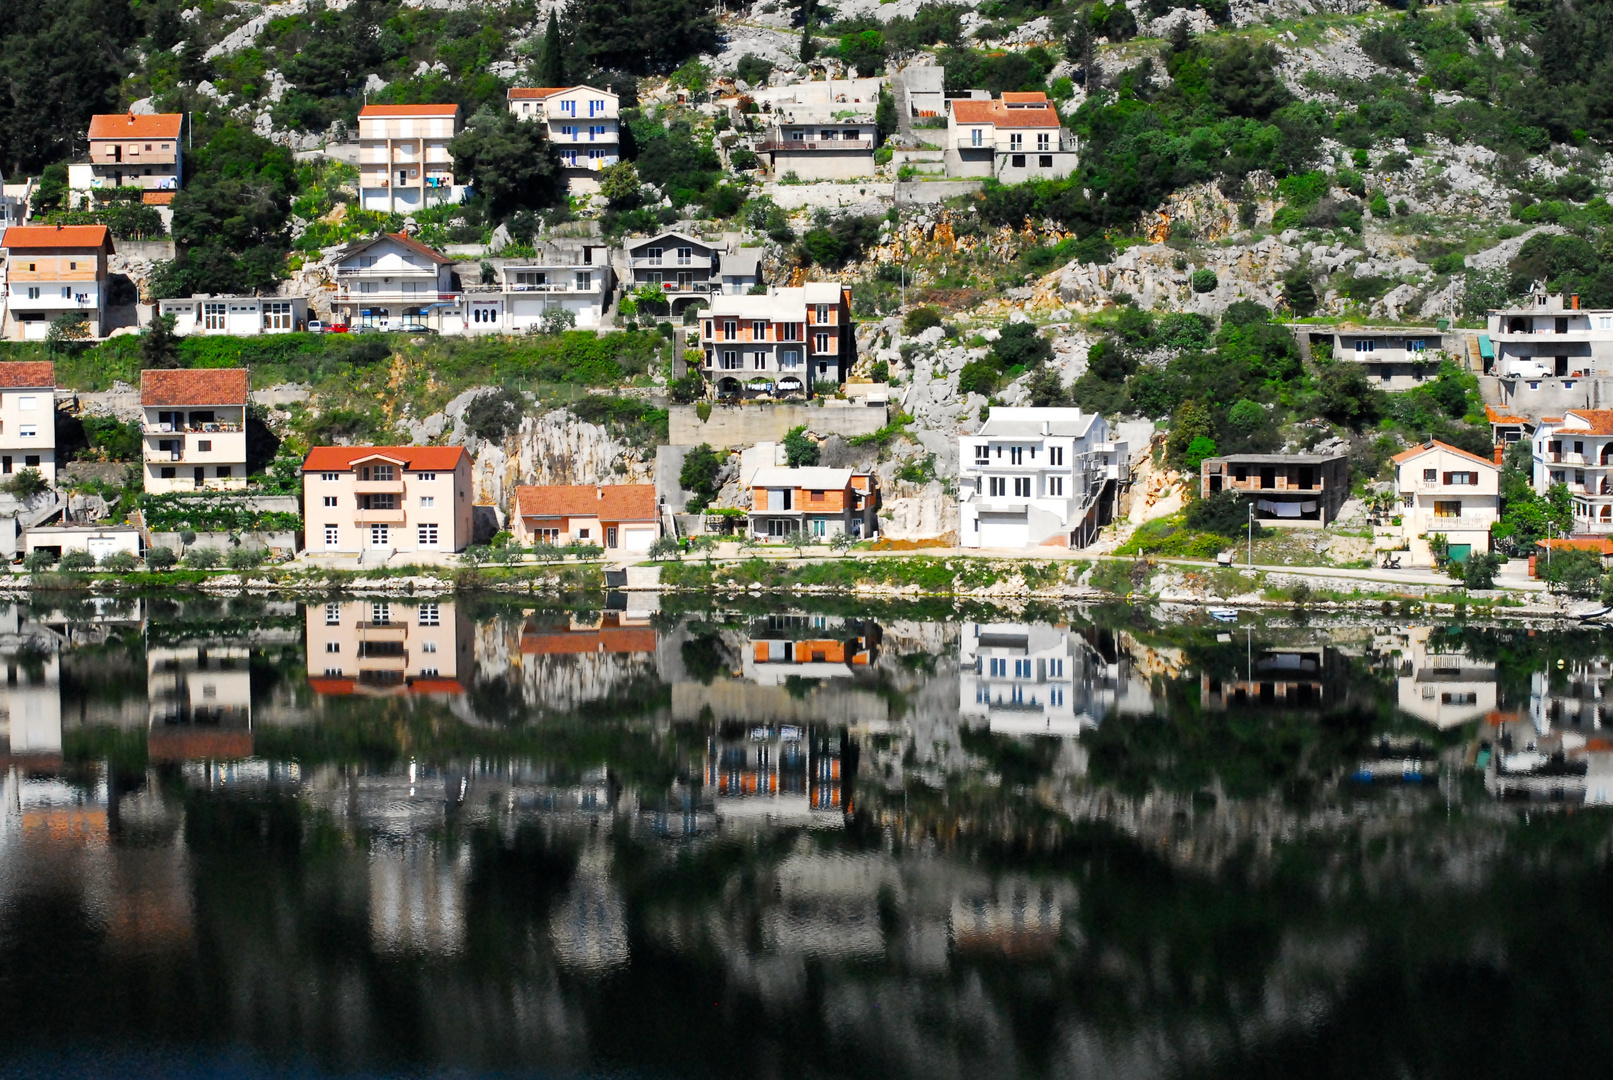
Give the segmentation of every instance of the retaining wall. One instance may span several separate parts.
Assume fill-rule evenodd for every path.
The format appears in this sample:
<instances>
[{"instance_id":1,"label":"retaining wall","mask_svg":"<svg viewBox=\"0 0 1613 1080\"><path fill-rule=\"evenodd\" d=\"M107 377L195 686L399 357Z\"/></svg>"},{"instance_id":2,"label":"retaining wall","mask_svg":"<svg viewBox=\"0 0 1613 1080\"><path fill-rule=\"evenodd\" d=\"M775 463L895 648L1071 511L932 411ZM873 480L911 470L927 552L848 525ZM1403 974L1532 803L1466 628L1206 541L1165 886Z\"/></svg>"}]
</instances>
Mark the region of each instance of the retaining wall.
<instances>
[{"instance_id":1,"label":"retaining wall","mask_svg":"<svg viewBox=\"0 0 1613 1080\"><path fill-rule=\"evenodd\" d=\"M791 429L800 426L817 435L837 434L847 438L875 433L888 423L887 407L862 405L821 407L786 404L740 406L714 406L707 421L701 422L694 406L672 406L669 411L670 444L674 446L696 446L702 443L728 448L781 441Z\"/></svg>"}]
</instances>

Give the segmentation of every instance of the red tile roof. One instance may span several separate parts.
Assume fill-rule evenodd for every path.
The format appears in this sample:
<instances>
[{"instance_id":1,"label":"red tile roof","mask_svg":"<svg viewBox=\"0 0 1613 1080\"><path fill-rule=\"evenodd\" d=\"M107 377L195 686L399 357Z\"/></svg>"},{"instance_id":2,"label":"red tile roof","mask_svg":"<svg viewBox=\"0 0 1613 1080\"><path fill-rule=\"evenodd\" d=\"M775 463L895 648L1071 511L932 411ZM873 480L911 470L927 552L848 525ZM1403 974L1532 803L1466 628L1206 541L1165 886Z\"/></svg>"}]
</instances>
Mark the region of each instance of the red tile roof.
<instances>
[{"instance_id":1,"label":"red tile roof","mask_svg":"<svg viewBox=\"0 0 1613 1080\"><path fill-rule=\"evenodd\" d=\"M508 98L516 100L523 99L541 99L571 89L570 87L554 87L524 88L518 87L508 90Z\"/></svg>"},{"instance_id":2,"label":"red tile roof","mask_svg":"<svg viewBox=\"0 0 1613 1080\"><path fill-rule=\"evenodd\" d=\"M424 255L438 264L450 264L454 261L425 244L401 233L383 233L365 241L356 242L344 250L341 257L346 258L370 247L384 239L390 239L417 253Z\"/></svg>"},{"instance_id":3,"label":"red tile roof","mask_svg":"<svg viewBox=\"0 0 1613 1080\"><path fill-rule=\"evenodd\" d=\"M64 248L81 249L98 249L104 247L111 251L111 240L108 228L104 225L30 226L15 225L6 229L0 242L0 246L9 249L37 248L42 249Z\"/></svg>"},{"instance_id":4,"label":"red tile roof","mask_svg":"<svg viewBox=\"0 0 1613 1080\"><path fill-rule=\"evenodd\" d=\"M146 370L141 373L141 404L146 407L163 406L246 405L250 387L248 371L243 368L219 369Z\"/></svg>"},{"instance_id":5,"label":"red tile roof","mask_svg":"<svg viewBox=\"0 0 1613 1080\"><path fill-rule=\"evenodd\" d=\"M1446 451L1482 464L1492 469L1499 469L1498 465L1491 459L1484 458L1434 439L1429 445L1417 445L1393 457L1393 461L1397 464L1401 464L1437 449Z\"/></svg>"},{"instance_id":6,"label":"red tile roof","mask_svg":"<svg viewBox=\"0 0 1613 1080\"><path fill-rule=\"evenodd\" d=\"M459 106L454 104L430 104L392 105L372 104L362 108L359 114L360 118L369 117L455 116L459 113Z\"/></svg>"},{"instance_id":7,"label":"red tile roof","mask_svg":"<svg viewBox=\"0 0 1613 1080\"><path fill-rule=\"evenodd\" d=\"M91 139L139 139L152 138L177 140L181 132L183 117L182 113L145 115L125 114L93 114L87 135Z\"/></svg>"},{"instance_id":8,"label":"red tile roof","mask_svg":"<svg viewBox=\"0 0 1613 1080\"><path fill-rule=\"evenodd\" d=\"M1568 412L1564 418L1565 426L1565 431L1585 431L1597 435L1613 435L1613 410L1597 409L1576 409ZM1579 423L1575 424L1576 419Z\"/></svg>"},{"instance_id":9,"label":"red tile roof","mask_svg":"<svg viewBox=\"0 0 1613 1080\"><path fill-rule=\"evenodd\" d=\"M347 471L357 462L369 458L384 457L398 461L407 471L454 471L462 461L470 458L464 446L320 446L310 449L303 466L303 472L332 471Z\"/></svg>"},{"instance_id":10,"label":"red tile roof","mask_svg":"<svg viewBox=\"0 0 1613 1080\"><path fill-rule=\"evenodd\" d=\"M1057 113L1050 105L1042 108L1008 108L1001 101L989 100L957 100L952 103L953 115L957 123L972 124L992 124L999 127L1014 128L1056 128L1060 125Z\"/></svg>"},{"instance_id":11,"label":"red tile roof","mask_svg":"<svg viewBox=\"0 0 1613 1080\"><path fill-rule=\"evenodd\" d=\"M0 387L9 388L54 388L56 384L54 363L49 361L32 361L30 362L10 362L0 363Z\"/></svg>"},{"instance_id":12,"label":"red tile roof","mask_svg":"<svg viewBox=\"0 0 1613 1080\"><path fill-rule=\"evenodd\" d=\"M1001 94L1001 100L1005 103L1019 104L1043 102L1049 101L1045 92L1005 92Z\"/></svg>"},{"instance_id":13,"label":"red tile roof","mask_svg":"<svg viewBox=\"0 0 1613 1080\"><path fill-rule=\"evenodd\" d=\"M522 485L515 490L517 513L523 517L588 516L610 521L656 521L658 516L654 485L586 485L540 486Z\"/></svg>"},{"instance_id":14,"label":"red tile roof","mask_svg":"<svg viewBox=\"0 0 1613 1080\"><path fill-rule=\"evenodd\" d=\"M1526 422L1525 418L1514 415L1503 408L1499 409L1492 405L1486 404L1485 409L1487 420L1493 424L1521 424Z\"/></svg>"},{"instance_id":15,"label":"red tile roof","mask_svg":"<svg viewBox=\"0 0 1613 1080\"><path fill-rule=\"evenodd\" d=\"M176 193L172 191L147 191L142 194L142 203L145 205L158 206L171 205Z\"/></svg>"},{"instance_id":16,"label":"red tile roof","mask_svg":"<svg viewBox=\"0 0 1613 1080\"><path fill-rule=\"evenodd\" d=\"M1535 541L1540 546L1554 548L1558 550L1573 549L1593 551L1602 556L1613 556L1613 540L1605 537L1560 537Z\"/></svg>"}]
</instances>

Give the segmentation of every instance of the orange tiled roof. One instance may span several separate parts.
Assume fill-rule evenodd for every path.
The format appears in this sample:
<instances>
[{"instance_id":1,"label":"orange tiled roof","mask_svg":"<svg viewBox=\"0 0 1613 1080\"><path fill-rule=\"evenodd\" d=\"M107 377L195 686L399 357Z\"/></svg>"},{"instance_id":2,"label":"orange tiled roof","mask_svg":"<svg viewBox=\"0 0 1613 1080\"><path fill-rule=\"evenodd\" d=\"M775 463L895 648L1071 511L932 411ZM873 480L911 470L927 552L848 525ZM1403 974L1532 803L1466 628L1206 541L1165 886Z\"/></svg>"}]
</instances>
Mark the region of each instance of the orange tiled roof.
<instances>
[{"instance_id":1,"label":"orange tiled roof","mask_svg":"<svg viewBox=\"0 0 1613 1080\"><path fill-rule=\"evenodd\" d=\"M53 388L56 384L54 363L50 361L0 362L0 387L9 388Z\"/></svg>"},{"instance_id":2,"label":"orange tiled roof","mask_svg":"<svg viewBox=\"0 0 1613 1080\"><path fill-rule=\"evenodd\" d=\"M1049 105L1042 108L1007 108L1002 101L990 100L957 100L952 103L953 116L958 123L975 124L992 124L999 127L1020 128L1059 127L1059 121L1056 111Z\"/></svg>"},{"instance_id":3,"label":"orange tiled roof","mask_svg":"<svg viewBox=\"0 0 1613 1080\"><path fill-rule=\"evenodd\" d=\"M1044 92L1005 92L1001 94L1001 100L1005 103L1020 104L1046 102L1049 100Z\"/></svg>"},{"instance_id":4,"label":"orange tiled roof","mask_svg":"<svg viewBox=\"0 0 1613 1080\"><path fill-rule=\"evenodd\" d=\"M147 191L142 194L142 201L144 205L157 206L171 205L176 193L172 191Z\"/></svg>"},{"instance_id":5,"label":"orange tiled roof","mask_svg":"<svg viewBox=\"0 0 1613 1080\"><path fill-rule=\"evenodd\" d=\"M1491 405L1485 404L1485 411L1488 421L1494 424L1510 424L1526 422L1525 418L1517 416Z\"/></svg>"},{"instance_id":6,"label":"orange tiled roof","mask_svg":"<svg viewBox=\"0 0 1613 1080\"><path fill-rule=\"evenodd\" d=\"M528 88L516 87L508 90L508 98L516 100L523 99L541 99L571 89L571 87L550 87Z\"/></svg>"},{"instance_id":7,"label":"orange tiled roof","mask_svg":"<svg viewBox=\"0 0 1613 1080\"><path fill-rule=\"evenodd\" d=\"M656 521L658 516L655 487L647 485L592 485L518 486L515 493L518 514L523 517L589 516L611 521Z\"/></svg>"},{"instance_id":8,"label":"orange tiled roof","mask_svg":"<svg viewBox=\"0 0 1613 1080\"><path fill-rule=\"evenodd\" d=\"M183 117L182 113L137 115L129 114L98 114L92 116L88 132L89 139L155 138L162 139L177 139L181 132Z\"/></svg>"},{"instance_id":9,"label":"orange tiled roof","mask_svg":"<svg viewBox=\"0 0 1613 1080\"><path fill-rule=\"evenodd\" d=\"M457 116L460 107L455 104L414 104L410 105L372 104L362 108L359 114L360 118L369 117L453 116Z\"/></svg>"},{"instance_id":10,"label":"orange tiled roof","mask_svg":"<svg viewBox=\"0 0 1613 1080\"><path fill-rule=\"evenodd\" d=\"M1568 412L1564 419L1567 424L1577 420L1582 423L1564 429L1570 431L1586 431L1591 434L1600 435L1613 435L1613 410L1576 409Z\"/></svg>"},{"instance_id":11,"label":"orange tiled roof","mask_svg":"<svg viewBox=\"0 0 1613 1080\"><path fill-rule=\"evenodd\" d=\"M1559 537L1543 540L1536 540L1538 545L1559 550L1586 550L1595 552L1605 557L1613 555L1613 539L1605 537Z\"/></svg>"},{"instance_id":12,"label":"orange tiled roof","mask_svg":"<svg viewBox=\"0 0 1613 1080\"><path fill-rule=\"evenodd\" d=\"M468 454L463 446L318 446L310 449L303 466L303 472L346 471L356 462L371 457L383 456L401 462L404 469L411 471L453 471Z\"/></svg>"},{"instance_id":13,"label":"orange tiled roof","mask_svg":"<svg viewBox=\"0 0 1613 1080\"><path fill-rule=\"evenodd\" d=\"M1437 449L1446 451L1471 460L1493 469L1499 468L1493 460L1487 459L1434 439L1431 444L1415 446L1397 455L1392 459L1396 464L1400 464Z\"/></svg>"},{"instance_id":14,"label":"orange tiled roof","mask_svg":"<svg viewBox=\"0 0 1613 1080\"><path fill-rule=\"evenodd\" d=\"M63 225L56 226L42 225L30 226L14 225L5 230L0 246L9 249L37 248L44 249L53 248L98 249L104 246L110 248L110 233L105 225Z\"/></svg>"},{"instance_id":15,"label":"orange tiled roof","mask_svg":"<svg viewBox=\"0 0 1613 1080\"><path fill-rule=\"evenodd\" d=\"M243 368L219 369L147 370L141 372L141 404L147 407L158 406L243 405L247 403L250 383L247 370Z\"/></svg>"}]
</instances>

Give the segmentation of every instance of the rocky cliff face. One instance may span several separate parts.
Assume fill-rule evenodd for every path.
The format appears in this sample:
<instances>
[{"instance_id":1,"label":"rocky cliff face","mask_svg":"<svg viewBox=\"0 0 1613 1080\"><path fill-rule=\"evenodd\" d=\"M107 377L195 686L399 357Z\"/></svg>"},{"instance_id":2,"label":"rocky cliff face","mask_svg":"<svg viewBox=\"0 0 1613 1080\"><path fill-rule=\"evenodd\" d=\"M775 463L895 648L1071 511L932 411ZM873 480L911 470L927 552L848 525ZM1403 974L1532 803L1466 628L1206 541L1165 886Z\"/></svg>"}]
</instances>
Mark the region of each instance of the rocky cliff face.
<instances>
[{"instance_id":1,"label":"rocky cliff face","mask_svg":"<svg viewBox=\"0 0 1613 1080\"><path fill-rule=\"evenodd\" d=\"M616 438L604 427L580 421L564 410L556 410L541 415L524 417L519 430L497 443L469 437L464 440L474 457L473 474L476 502L497 506L506 513L516 485L621 484L653 483L653 459Z\"/></svg>"}]
</instances>

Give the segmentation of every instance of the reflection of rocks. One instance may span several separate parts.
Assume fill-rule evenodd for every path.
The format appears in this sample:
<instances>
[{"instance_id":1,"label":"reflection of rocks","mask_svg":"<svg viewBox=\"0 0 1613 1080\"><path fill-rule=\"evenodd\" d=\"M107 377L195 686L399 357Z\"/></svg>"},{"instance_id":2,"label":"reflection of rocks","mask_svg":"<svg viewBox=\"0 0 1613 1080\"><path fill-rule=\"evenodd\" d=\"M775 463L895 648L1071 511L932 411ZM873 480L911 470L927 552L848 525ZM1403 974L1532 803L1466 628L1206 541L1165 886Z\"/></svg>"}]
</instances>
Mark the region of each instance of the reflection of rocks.
<instances>
[{"instance_id":1,"label":"reflection of rocks","mask_svg":"<svg viewBox=\"0 0 1613 1080\"><path fill-rule=\"evenodd\" d=\"M586 850L564 899L553 911L550 918L550 936L558 961L567 968L597 976L626 964L629 958L625 906L620 892L610 878L611 857L609 846L596 842Z\"/></svg>"},{"instance_id":2,"label":"reflection of rocks","mask_svg":"<svg viewBox=\"0 0 1613 1080\"><path fill-rule=\"evenodd\" d=\"M370 940L378 951L443 955L461 952L465 938L465 880L469 871L468 852L457 856L430 838L414 835L399 842L378 841L371 847L369 881Z\"/></svg>"}]
</instances>

